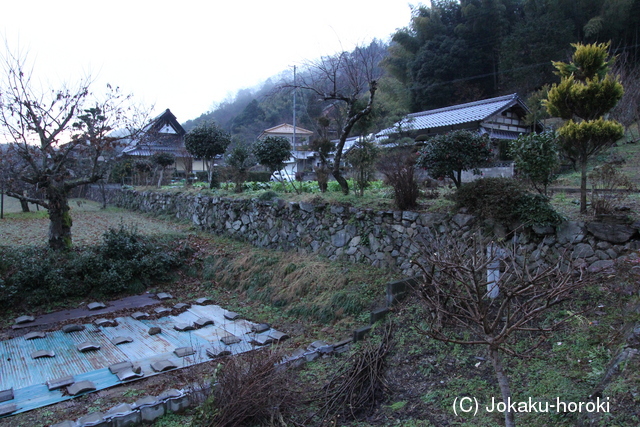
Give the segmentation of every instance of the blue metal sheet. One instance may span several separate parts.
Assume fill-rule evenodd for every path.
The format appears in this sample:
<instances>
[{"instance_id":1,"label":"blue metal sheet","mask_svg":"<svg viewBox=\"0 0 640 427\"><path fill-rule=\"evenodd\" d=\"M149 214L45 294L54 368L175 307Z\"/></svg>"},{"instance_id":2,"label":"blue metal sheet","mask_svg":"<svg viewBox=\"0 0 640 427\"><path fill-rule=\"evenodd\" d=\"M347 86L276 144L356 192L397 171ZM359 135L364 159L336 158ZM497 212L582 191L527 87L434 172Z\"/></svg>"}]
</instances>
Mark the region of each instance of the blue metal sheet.
<instances>
[{"instance_id":1,"label":"blue metal sheet","mask_svg":"<svg viewBox=\"0 0 640 427\"><path fill-rule=\"evenodd\" d=\"M93 381L98 391L121 383L117 377L108 370L108 366L126 360L141 366L146 377L157 374L149 365L156 360L168 359L180 368L207 361L206 350L211 347L228 349L234 354L252 350L250 328L254 324L242 319L231 321L224 318L225 310L216 305L206 306L196 306L177 316L169 316L155 320L137 321L130 317L117 318L118 326L101 328L91 324L85 325L85 330L68 334L61 331L49 332L44 339L26 340L21 337L0 342L0 390L14 388L14 399L3 403L15 403L18 408L17 413L56 403L73 398L62 394L61 390L48 391L45 382L73 374L76 381L86 380ZM191 323L200 317L208 317L216 323L194 331L181 332L174 329L175 323ZM81 342L92 341L101 345L99 350L82 353L75 347ZM50 358L31 359L31 353L38 350L53 350L56 357ZM192 347L195 351L194 355L178 358L173 351L179 347ZM240 343L226 346L219 339L230 333L242 339ZM119 335L130 336L134 341L116 346L110 340ZM162 328L161 334L149 336L148 331L151 326L158 326Z\"/></svg>"}]
</instances>

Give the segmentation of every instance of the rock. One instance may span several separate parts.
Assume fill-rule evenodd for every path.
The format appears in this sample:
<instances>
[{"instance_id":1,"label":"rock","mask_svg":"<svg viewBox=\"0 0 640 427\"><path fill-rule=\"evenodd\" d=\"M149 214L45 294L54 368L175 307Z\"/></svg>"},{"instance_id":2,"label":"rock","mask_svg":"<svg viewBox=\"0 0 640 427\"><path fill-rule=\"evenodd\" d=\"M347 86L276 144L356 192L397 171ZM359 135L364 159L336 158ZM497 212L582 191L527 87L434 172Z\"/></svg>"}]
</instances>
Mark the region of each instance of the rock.
<instances>
[{"instance_id":1,"label":"rock","mask_svg":"<svg viewBox=\"0 0 640 427\"><path fill-rule=\"evenodd\" d=\"M15 324L23 324L33 322L35 319L35 317L27 315L23 315L15 319Z\"/></svg>"},{"instance_id":2,"label":"rock","mask_svg":"<svg viewBox=\"0 0 640 427\"><path fill-rule=\"evenodd\" d=\"M586 229L597 238L612 243L625 243L630 240L632 236L636 233L636 229L628 225L596 222L591 222L586 224Z\"/></svg>"},{"instance_id":3,"label":"rock","mask_svg":"<svg viewBox=\"0 0 640 427\"><path fill-rule=\"evenodd\" d=\"M562 244L569 243L579 243L584 239L585 235L585 230L582 224L577 222L572 221L564 222L557 227L557 239L558 243Z\"/></svg>"},{"instance_id":4,"label":"rock","mask_svg":"<svg viewBox=\"0 0 640 427\"><path fill-rule=\"evenodd\" d=\"M153 335L160 334L162 331L160 327L152 327L148 330L148 334L151 335Z\"/></svg>"},{"instance_id":5,"label":"rock","mask_svg":"<svg viewBox=\"0 0 640 427\"><path fill-rule=\"evenodd\" d=\"M588 267L588 272L593 273L598 272L614 266L615 262L614 260L600 260L593 263Z\"/></svg>"},{"instance_id":6,"label":"rock","mask_svg":"<svg viewBox=\"0 0 640 427\"><path fill-rule=\"evenodd\" d=\"M163 292L156 294L156 297L161 300L165 300L172 299L173 297L171 294Z\"/></svg>"},{"instance_id":7,"label":"rock","mask_svg":"<svg viewBox=\"0 0 640 427\"><path fill-rule=\"evenodd\" d=\"M595 255L593 248L587 243L580 243L575 246L571 256L572 256L573 259L582 258L587 258Z\"/></svg>"},{"instance_id":8,"label":"rock","mask_svg":"<svg viewBox=\"0 0 640 427\"><path fill-rule=\"evenodd\" d=\"M475 219L474 215L470 215L458 213L459 214L454 215L452 219L452 221L456 224L461 228L471 224Z\"/></svg>"}]
</instances>

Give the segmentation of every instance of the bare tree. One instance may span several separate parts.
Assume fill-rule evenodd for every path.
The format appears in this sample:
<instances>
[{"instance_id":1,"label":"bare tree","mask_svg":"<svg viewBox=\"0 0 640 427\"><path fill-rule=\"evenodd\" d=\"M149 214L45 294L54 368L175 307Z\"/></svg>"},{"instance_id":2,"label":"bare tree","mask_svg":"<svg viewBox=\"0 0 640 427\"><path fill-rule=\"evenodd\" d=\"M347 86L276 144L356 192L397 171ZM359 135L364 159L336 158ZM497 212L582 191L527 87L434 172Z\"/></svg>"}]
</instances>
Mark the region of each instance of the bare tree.
<instances>
[{"instance_id":1,"label":"bare tree","mask_svg":"<svg viewBox=\"0 0 640 427\"><path fill-rule=\"evenodd\" d=\"M115 129L121 129L130 123L130 96L122 95L118 89L108 85L106 94L100 101L88 102L93 96L89 90L91 79L85 78L74 87L63 85L58 89L39 89L25 56L11 53L7 48L7 53L2 59L5 78L0 87L0 123L13 152L22 162L15 178L31 186L41 197L28 197L27 201L42 206L48 210L50 220L49 237L49 247L56 249L68 248L72 245L71 230L72 222L67 198L73 188L96 182L104 176L107 165L106 158L112 155L118 142L129 137L130 131L114 133Z\"/></svg>"},{"instance_id":2,"label":"bare tree","mask_svg":"<svg viewBox=\"0 0 640 427\"><path fill-rule=\"evenodd\" d=\"M380 48L379 42L375 41L368 46L357 47L351 52L342 52L336 55L322 58L308 64L306 72L302 73L296 87L310 91L325 101L333 102L332 108L344 109L345 120L341 123L339 132L339 140L336 146L332 174L340 185L343 192L347 195L349 190L347 180L342 176L340 165L345 143L356 123L371 113L377 89L377 83L382 74L379 64L384 55L385 50Z\"/></svg>"},{"instance_id":3,"label":"bare tree","mask_svg":"<svg viewBox=\"0 0 640 427\"><path fill-rule=\"evenodd\" d=\"M503 400L507 405L511 398L509 380L503 368L502 355L525 356L544 342L547 333L561 326L568 318L552 324L546 324L541 320L548 310L564 302L572 296L575 290L585 285L586 281L574 274L570 262L561 257L554 265L527 264L527 254L518 254L515 247L509 253L476 233L469 239L454 239L450 237L430 236L423 253L423 262L416 262L424 274L424 281L418 291L432 317L431 327L423 332L430 337L441 341L466 345L480 345L486 347L495 372ZM517 352L516 345L522 348L523 341L515 340L518 334L523 334L530 344L526 350ZM514 413L508 409L505 413L506 426L515 426Z\"/></svg>"}]
</instances>

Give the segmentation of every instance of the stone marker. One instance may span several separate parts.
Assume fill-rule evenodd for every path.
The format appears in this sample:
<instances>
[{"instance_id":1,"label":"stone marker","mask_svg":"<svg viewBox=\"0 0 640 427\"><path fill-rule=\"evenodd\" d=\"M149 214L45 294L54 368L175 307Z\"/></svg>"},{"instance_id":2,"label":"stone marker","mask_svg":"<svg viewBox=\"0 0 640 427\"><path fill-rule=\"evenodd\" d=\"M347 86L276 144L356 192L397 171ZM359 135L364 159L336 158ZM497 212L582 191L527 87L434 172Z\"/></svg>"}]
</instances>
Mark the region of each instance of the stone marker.
<instances>
[{"instance_id":1,"label":"stone marker","mask_svg":"<svg viewBox=\"0 0 640 427\"><path fill-rule=\"evenodd\" d=\"M120 381L126 381L134 379L143 377L144 375L140 366L130 368L126 368L122 370L116 372L116 376L118 377Z\"/></svg>"},{"instance_id":2,"label":"stone marker","mask_svg":"<svg viewBox=\"0 0 640 427\"><path fill-rule=\"evenodd\" d=\"M206 350L206 354L211 358L215 358L229 355L233 354L229 350L218 347L214 347Z\"/></svg>"},{"instance_id":3,"label":"stone marker","mask_svg":"<svg viewBox=\"0 0 640 427\"><path fill-rule=\"evenodd\" d=\"M194 322L194 326L198 327L196 328L201 328L208 325L213 325L214 323L215 322L211 319L206 317L200 317Z\"/></svg>"},{"instance_id":4,"label":"stone marker","mask_svg":"<svg viewBox=\"0 0 640 427\"><path fill-rule=\"evenodd\" d=\"M241 316L238 313L230 311L226 311L224 315L225 318L232 321L237 319Z\"/></svg>"},{"instance_id":5,"label":"stone marker","mask_svg":"<svg viewBox=\"0 0 640 427\"><path fill-rule=\"evenodd\" d=\"M95 342L86 341L81 343L76 346L77 350L81 352L94 351L98 350L101 348L99 344Z\"/></svg>"},{"instance_id":6,"label":"stone marker","mask_svg":"<svg viewBox=\"0 0 640 427\"><path fill-rule=\"evenodd\" d=\"M0 391L0 402L4 402L10 400L12 400L14 397L13 388L11 388L6 390Z\"/></svg>"},{"instance_id":7,"label":"stone marker","mask_svg":"<svg viewBox=\"0 0 640 427\"><path fill-rule=\"evenodd\" d=\"M87 308L92 311L106 308L106 306L104 303L100 302L93 302L89 304L88 303Z\"/></svg>"},{"instance_id":8,"label":"stone marker","mask_svg":"<svg viewBox=\"0 0 640 427\"><path fill-rule=\"evenodd\" d=\"M73 384L68 387L67 388L68 393L73 396L83 393L96 390L96 386L93 382L85 380L86 381L80 381Z\"/></svg>"},{"instance_id":9,"label":"stone marker","mask_svg":"<svg viewBox=\"0 0 640 427\"><path fill-rule=\"evenodd\" d=\"M239 343L241 340L240 338L233 335L228 335L220 339L223 344L228 345Z\"/></svg>"},{"instance_id":10,"label":"stone marker","mask_svg":"<svg viewBox=\"0 0 640 427\"><path fill-rule=\"evenodd\" d=\"M148 313L138 311L132 314L131 315L132 318L136 320L139 320L150 317Z\"/></svg>"},{"instance_id":11,"label":"stone marker","mask_svg":"<svg viewBox=\"0 0 640 427\"><path fill-rule=\"evenodd\" d=\"M55 357L55 353L53 351L47 350L40 350L31 353L31 358L36 359L46 357Z\"/></svg>"},{"instance_id":12,"label":"stone marker","mask_svg":"<svg viewBox=\"0 0 640 427\"><path fill-rule=\"evenodd\" d=\"M195 302L200 305L212 305L213 303L213 301L211 299L204 297L200 298L198 298Z\"/></svg>"},{"instance_id":13,"label":"stone marker","mask_svg":"<svg viewBox=\"0 0 640 427\"><path fill-rule=\"evenodd\" d=\"M46 334L45 332L39 331L34 331L24 335L24 339L26 340L30 340L37 339L45 338Z\"/></svg>"},{"instance_id":14,"label":"stone marker","mask_svg":"<svg viewBox=\"0 0 640 427\"><path fill-rule=\"evenodd\" d=\"M82 325L76 324L70 324L63 326L62 329L63 332L68 333L76 332L84 330L86 328Z\"/></svg>"},{"instance_id":15,"label":"stone marker","mask_svg":"<svg viewBox=\"0 0 640 427\"><path fill-rule=\"evenodd\" d=\"M194 330L196 329L194 326L194 325L186 323L177 323L174 325L174 329L181 332Z\"/></svg>"},{"instance_id":16,"label":"stone marker","mask_svg":"<svg viewBox=\"0 0 640 427\"><path fill-rule=\"evenodd\" d=\"M262 324L252 325L251 327L251 331L255 333L260 333L268 331L271 328L269 324L267 323L260 323Z\"/></svg>"},{"instance_id":17,"label":"stone marker","mask_svg":"<svg viewBox=\"0 0 640 427\"><path fill-rule=\"evenodd\" d=\"M162 332L161 328L156 326L157 327L151 327L148 331L149 335L153 335L160 334Z\"/></svg>"},{"instance_id":18,"label":"stone marker","mask_svg":"<svg viewBox=\"0 0 640 427\"><path fill-rule=\"evenodd\" d=\"M6 404L0 406L0 416L6 415L10 414L14 412L18 409L16 404Z\"/></svg>"},{"instance_id":19,"label":"stone marker","mask_svg":"<svg viewBox=\"0 0 640 427\"><path fill-rule=\"evenodd\" d=\"M117 336L112 339L111 340L112 344L116 345L120 345L125 343L129 343L133 342L133 339L131 337L127 336Z\"/></svg>"},{"instance_id":20,"label":"stone marker","mask_svg":"<svg viewBox=\"0 0 640 427\"><path fill-rule=\"evenodd\" d=\"M165 359L166 360L161 360L151 363L151 367L154 371L158 372L162 372L177 368L177 365L170 361Z\"/></svg>"},{"instance_id":21,"label":"stone marker","mask_svg":"<svg viewBox=\"0 0 640 427\"><path fill-rule=\"evenodd\" d=\"M174 305L173 308L177 310L187 309L191 307L191 305L187 303L178 303Z\"/></svg>"},{"instance_id":22,"label":"stone marker","mask_svg":"<svg viewBox=\"0 0 640 427\"><path fill-rule=\"evenodd\" d=\"M102 327L114 327L118 325L118 322L114 319L99 318L99 319L94 320L94 324L97 326Z\"/></svg>"},{"instance_id":23,"label":"stone marker","mask_svg":"<svg viewBox=\"0 0 640 427\"><path fill-rule=\"evenodd\" d=\"M191 347L179 347L174 350L174 353L179 357L184 357L195 354L195 350Z\"/></svg>"},{"instance_id":24,"label":"stone marker","mask_svg":"<svg viewBox=\"0 0 640 427\"><path fill-rule=\"evenodd\" d=\"M161 300L164 300L173 299L173 297L171 294L163 292L156 294L156 297Z\"/></svg>"},{"instance_id":25,"label":"stone marker","mask_svg":"<svg viewBox=\"0 0 640 427\"><path fill-rule=\"evenodd\" d=\"M51 380L47 381L46 384L49 390L54 390L72 385L75 381L75 380L73 376L66 376L64 377L58 378Z\"/></svg>"},{"instance_id":26,"label":"stone marker","mask_svg":"<svg viewBox=\"0 0 640 427\"><path fill-rule=\"evenodd\" d=\"M119 362L115 364L109 366L109 369L112 374L115 374L120 371L126 369L131 369L133 366L132 362L128 361L122 361L124 362Z\"/></svg>"},{"instance_id":27,"label":"stone marker","mask_svg":"<svg viewBox=\"0 0 640 427\"><path fill-rule=\"evenodd\" d=\"M35 318L34 316L24 315L15 319L15 324L22 324L32 322L36 319Z\"/></svg>"}]
</instances>

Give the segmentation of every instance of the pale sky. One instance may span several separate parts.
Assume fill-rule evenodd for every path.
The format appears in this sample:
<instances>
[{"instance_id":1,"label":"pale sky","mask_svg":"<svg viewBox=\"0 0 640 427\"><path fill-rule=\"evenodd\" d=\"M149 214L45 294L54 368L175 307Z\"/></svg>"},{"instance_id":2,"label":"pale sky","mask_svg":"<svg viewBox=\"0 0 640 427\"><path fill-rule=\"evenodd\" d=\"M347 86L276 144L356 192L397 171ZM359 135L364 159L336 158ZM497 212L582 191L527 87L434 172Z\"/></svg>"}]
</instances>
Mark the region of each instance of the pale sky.
<instances>
[{"instance_id":1,"label":"pale sky","mask_svg":"<svg viewBox=\"0 0 640 427\"><path fill-rule=\"evenodd\" d=\"M0 36L6 39L10 48L28 51L28 58L34 62L37 75L49 82L73 81L87 75L94 77L93 89L101 92L106 83L118 86L141 102L155 106L154 111L157 115L168 107L182 123L197 117L242 88L250 88L295 65L367 43L374 38L387 40L394 31L409 24L411 15L410 0L385 0L378 2L367 0L273 0L269 1L199 0L168 1L164 0L118 0L104 1L82 0L1 0L0 5Z\"/></svg>"}]
</instances>

